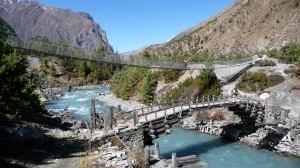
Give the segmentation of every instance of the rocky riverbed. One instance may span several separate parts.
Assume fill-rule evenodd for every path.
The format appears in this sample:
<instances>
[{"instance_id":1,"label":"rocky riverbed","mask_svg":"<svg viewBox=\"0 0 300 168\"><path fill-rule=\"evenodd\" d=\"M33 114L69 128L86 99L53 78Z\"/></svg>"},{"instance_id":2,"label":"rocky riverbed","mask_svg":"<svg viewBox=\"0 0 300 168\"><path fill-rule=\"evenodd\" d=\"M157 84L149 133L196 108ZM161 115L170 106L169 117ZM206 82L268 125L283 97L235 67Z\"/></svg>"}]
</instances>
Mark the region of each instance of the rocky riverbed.
<instances>
[{"instance_id":1,"label":"rocky riverbed","mask_svg":"<svg viewBox=\"0 0 300 168\"><path fill-rule=\"evenodd\" d=\"M131 100L126 101L116 97L115 95L111 93L111 94L100 95L96 97L99 101L103 102L107 105L105 106L111 106L118 107L120 104L122 112L123 111L131 111L135 109L139 109L146 106L146 105L143 104L139 102Z\"/></svg>"}]
</instances>

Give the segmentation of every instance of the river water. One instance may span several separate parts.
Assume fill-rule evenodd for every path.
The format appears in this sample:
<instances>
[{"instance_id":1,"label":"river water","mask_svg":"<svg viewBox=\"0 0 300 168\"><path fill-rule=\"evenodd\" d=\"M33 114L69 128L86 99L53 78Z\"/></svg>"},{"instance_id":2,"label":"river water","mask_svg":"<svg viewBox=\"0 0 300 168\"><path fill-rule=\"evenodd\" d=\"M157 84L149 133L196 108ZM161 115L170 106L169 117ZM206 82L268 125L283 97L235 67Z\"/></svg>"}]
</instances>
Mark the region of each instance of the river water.
<instances>
[{"instance_id":1,"label":"river water","mask_svg":"<svg viewBox=\"0 0 300 168\"><path fill-rule=\"evenodd\" d=\"M89 120L89 114L91 103L91 99L102 93L106 94L111 93L111 90L110 90L106 88L98 88L100 89L85 90L81 90L69 92L67 92L61 95L58 99L50 101L46 104L45 108L49 111L60 113L65 111L70 112L74 115L75 119L82 120ZM105 104L96 100L96 113L99 113L106 112L110 109L108 107L104 105Z\"/></svg>"},{"instance_id":2,"label":"river water","mask_svg":"<svg viewBox=\"0 0 300 168\"><path fill-rule=\"evenodd\" d=\"M158 138L159 144L160 142L161 155L166 158L170 158L172 153L176 152L177 156L196 155L202 160L208 164L209 168L300 168L300 159L297 158L284 156L267 150L253 148L237 142L227 141L211 135L204 134L189 130L185 130L179 127L174 127L171 134L169 135ZM101 89L87 90L68 92L63 95L57 100L50 101L46 106L46 109L58 113L66 111L72 112L77 119L84 120L89 120L89 110L91 99L101 93L111 93L110 89L102 88ZM96 101L96 111L99 113L108 111L108 108L102 102Z\"/></svg>"}]
</instances>

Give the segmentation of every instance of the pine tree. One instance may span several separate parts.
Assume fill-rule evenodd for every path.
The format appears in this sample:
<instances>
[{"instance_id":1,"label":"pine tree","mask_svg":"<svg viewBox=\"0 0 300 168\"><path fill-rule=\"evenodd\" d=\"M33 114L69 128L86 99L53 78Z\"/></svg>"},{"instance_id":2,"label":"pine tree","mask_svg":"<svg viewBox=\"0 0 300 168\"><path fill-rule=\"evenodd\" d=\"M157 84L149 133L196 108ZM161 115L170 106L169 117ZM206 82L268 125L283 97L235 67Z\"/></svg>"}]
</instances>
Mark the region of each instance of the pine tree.
<instances>
[{"instance_id":1,"label":"pine tree","mask_svg":"<svg viewBox=\"0 0 300 168\"><path fill-rule=\"evenodd\" d=\"M18 56L16 52L12 54L8 55L4 55L4 54L0 56L0 79L1 77L0 84L0 111L7 113L15 114L19 116L23 116L29 113L37 112L42 110L38 97L34 92L34 88L30 79L27 75L26 68L28 67L28 63L25 57Z\"/></svg>"},{"instance_id":2,"label":"pine tree","mask_svg":"<svg viewBox=\"0 0 300 168\"><path fill-rule=\"evenodd\" d=\"M34 91L35 88L32 83L30 77L27 73L26 69L28 66L27 58L17 55L16 51L13 52L12 48L5 43L8 34L2 32L10 32L5 25L3 27L3 23L0 19L0 80L0 113L14 114L18 117L25 116L35 112L41 112L43 109L41 105L37 95Z\"/></svg>"},{"instance_id":3,"label":"pine tree","mask_svg":"<svg viewBox=\"0 0 300 168\"><path fill-rule=\"evenodd\" d=\"M152 73L150 72L144 77L141 90L142 95L142 99L143 103L148 104L149 104L154 100L155 94L155 90L157 85L157 81L155 75Z\"/></svg>"}]
</instances>

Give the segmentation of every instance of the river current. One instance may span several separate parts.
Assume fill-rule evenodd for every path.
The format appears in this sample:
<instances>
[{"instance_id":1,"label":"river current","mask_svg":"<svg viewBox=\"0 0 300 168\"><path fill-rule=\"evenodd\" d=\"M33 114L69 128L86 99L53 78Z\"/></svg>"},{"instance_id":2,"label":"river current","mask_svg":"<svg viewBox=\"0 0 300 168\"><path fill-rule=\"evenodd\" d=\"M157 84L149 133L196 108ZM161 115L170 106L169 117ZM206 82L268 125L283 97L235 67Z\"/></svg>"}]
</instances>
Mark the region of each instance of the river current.
<instances>
[{"instance_id":1,"label":"river current","mask_svg":"<svg viewBox=\"0 0 300 168\"><path fill-rule=\"evenodd\" d=\"M228 141L221 139L218 137L184 129L179 127L174 127L170 135L160 137L158 140L160 144L161 154L166 158L170 158L172 153L176 152L177 156L194 155L198 156L202 160L207 163L209 168L300 168L300 159L286 156L262 149L258 149L236 142ZM85 90L70 92L68 92L60 96L59 99L51 101L46 105L46 109L58 113L66 111L73 113L76 119L85 120L89 120L89 110L92 98L102 93L111 93L110 89L102 88L101 89ZM108 108L102 102L96 101L96 111L99 113L108 111Z\"/></svg>"}]
</instances>

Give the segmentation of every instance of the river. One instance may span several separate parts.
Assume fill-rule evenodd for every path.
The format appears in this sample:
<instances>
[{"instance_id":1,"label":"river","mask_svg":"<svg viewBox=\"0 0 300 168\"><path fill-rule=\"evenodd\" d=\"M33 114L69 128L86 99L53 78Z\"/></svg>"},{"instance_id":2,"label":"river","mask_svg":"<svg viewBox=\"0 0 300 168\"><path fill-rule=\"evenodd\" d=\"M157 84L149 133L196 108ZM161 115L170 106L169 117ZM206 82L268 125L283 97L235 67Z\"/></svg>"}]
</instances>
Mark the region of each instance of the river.
<instances>
[{"instance_id":1,"label":"river","mask_svg":"<svg viewBox=\"0 0 300 168\"><path fill-rule=\"evenodd\" d=\"M160 137L158 140L160 144L161 154L166 158L170 158L172 153L176 152L178 156L191 155L193 154L198 156L202 160L208 164L209 168L300 168L300 159L286 156L262 149L258 149L236 142L223 140L218 137L184 129L179 127L174 127L170 135ZM72 92L68 92L61 96L60 96L58 100L49 101L46 105L46 109L55 112L62 112L67 111L72 112L77 119L84 120L89 120L89 110L91 99L101 93L111 93L110 89L103 88L98 89L77 91ZM96 106L96 111L99 113L108 111L108 107L105 106L104 103L97 101Z\"/></svg>"},{"instance_id":2,"label":"river","mask_svg":"<svg viewBox=\"0 0 300 168\"><path fill-rule=\"evenodd\" d=\"M97 88L99 89L83 90L79 90L65 93L60 96L58 96L58 99L49 101L46 105L45 108L49 111L56 112L58 113L66 111L70 112L74 115L75 119L82 120L89 120L89 111L91 104L91 99L102 93L106 94L111 93L111 90L110 90L106 88ZM104 105L105 104L96 100L96 113L99 113L106 112L110 109L108 107Z\"/></svg>"}]
</instances>

